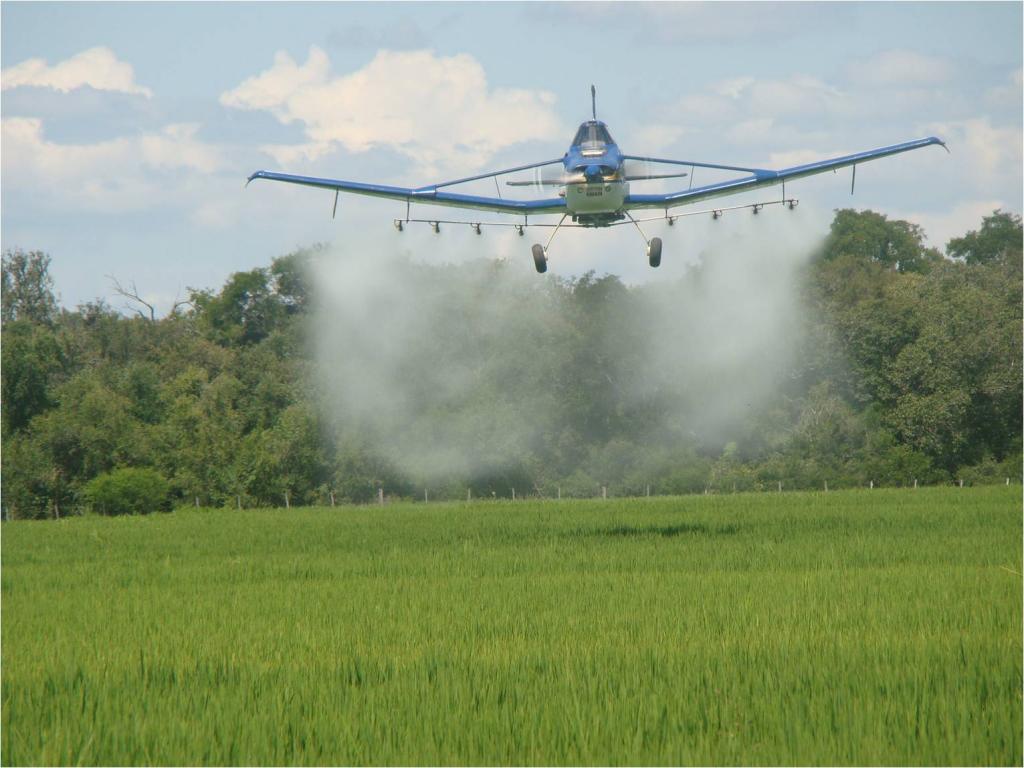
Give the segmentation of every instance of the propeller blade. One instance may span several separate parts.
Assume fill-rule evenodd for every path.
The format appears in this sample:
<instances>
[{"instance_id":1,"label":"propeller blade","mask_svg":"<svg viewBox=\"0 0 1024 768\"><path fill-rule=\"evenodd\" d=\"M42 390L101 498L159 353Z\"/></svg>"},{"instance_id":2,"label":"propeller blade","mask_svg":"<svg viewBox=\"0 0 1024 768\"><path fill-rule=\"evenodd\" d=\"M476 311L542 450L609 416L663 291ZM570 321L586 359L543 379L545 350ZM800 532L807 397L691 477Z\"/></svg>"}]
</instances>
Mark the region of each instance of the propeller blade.
<instances>
[{"instance_id":1,"label":"propeller blade","mask_svg":"<svg viewBox=\"0 0 1024 768\"><path fill-rule=\"evenodd\" d=\"M542 187L560 187L572 183L580 183L585 181L585 177L581 174L566 175L564 169L555 165L550 165L538 168L534 170L532 179L509 180L506 185L514 187L527 187L531 186Z\"/></svg>"},{"instance_id":2,"label":"propeller blade","mask_svg":"<svg viewBox=\"0 0 1024 768\"><path fill-rule=\"evenodd\" d=\"M624 176L624 180L629 181L677 178L685 177L690 174L683 172L682 173L656 174L628 175Z\"/></svg>"},{"instance_id":3,"label":"propeller blade","mask_svg":"<svg viewBox=\"0 0 1024 768\"><path fill-rule=\"evenodd\" d=\"M661 173L651 172L657 170L657 164L643 160L626 160L623 166L624 178L627 181L632 181L651 180L686 177L690 173L678 171L666 173Z\"/></svg>"},{"instance_id":4,"label":"propeller blade","mask_svg":"<svg viewBox=\"0 0 1024 768\"><path fill-rule=\"evenodd\" d=\"M564 186L567 182L562 179L548 179L550 180L509 181L505 182L507 186L518 187L541 186Z\"/></svg>"}]
</instances>

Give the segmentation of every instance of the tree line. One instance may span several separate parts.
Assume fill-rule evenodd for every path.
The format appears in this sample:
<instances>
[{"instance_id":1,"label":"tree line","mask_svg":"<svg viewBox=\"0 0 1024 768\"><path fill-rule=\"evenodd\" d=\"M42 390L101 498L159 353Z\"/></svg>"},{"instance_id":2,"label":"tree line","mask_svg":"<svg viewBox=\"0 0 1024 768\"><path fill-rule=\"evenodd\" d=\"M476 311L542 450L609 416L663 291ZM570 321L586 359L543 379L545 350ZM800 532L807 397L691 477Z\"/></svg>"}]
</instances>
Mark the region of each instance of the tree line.
<instances>
[{"instance_id":1,"label":"tree line","mask_svg":"<svg viewBox=\"0 0 1024 768\"><path fill-rule=\"evenodd\" d=\"M507 317L507 334L472 333L500 263L483 260L458 267L407 264L421 285L458 285L466 303L436 307L437 339L416 363L464 369L473 389L456 403L433 400L428 387L408 392L404 423L389 426L408 442L429 447L441 418L472 450L474 461L431 468L382 447L372 426L325 412L314 340L316 288L309 266L323 251L317 246L277 258L269 267L233 274L219 291L194 290L164 318L147 310L125 315L101 299L70 310L58 307L46 253L10 249L2 257L2 502L8 518L50 517L95 507L99 492L119 470L147 470L147 482L174 504L270 506L340 502L367 502L382 488L390 496L438 499L519 495L578 496L681 493L920 484L1001 482L1021 475L1022 225L1018 215L997 211L941 251L927 247L921 227L870 211L837 210L825 243L799 271L800 340L768 398L726 428L707 435L691 429L681 399L700 397L668 387L628 388L649 353L630 318L643 317L666 292L700 289L700 265L672 285L628 287L612 275L503 284L523 310ZM528 433L510 428L531 408L545 415Z\"/></svg>"}]
</instances>

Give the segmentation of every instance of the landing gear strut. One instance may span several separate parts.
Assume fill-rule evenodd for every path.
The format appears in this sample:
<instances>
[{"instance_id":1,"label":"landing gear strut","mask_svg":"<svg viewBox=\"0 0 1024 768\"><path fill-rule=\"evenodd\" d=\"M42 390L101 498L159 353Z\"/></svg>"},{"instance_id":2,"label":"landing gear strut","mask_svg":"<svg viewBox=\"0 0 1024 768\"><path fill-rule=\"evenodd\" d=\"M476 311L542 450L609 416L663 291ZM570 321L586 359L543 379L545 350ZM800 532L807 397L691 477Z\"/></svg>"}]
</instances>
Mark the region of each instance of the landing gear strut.
<instances>
[{"instance_id":1,"label":"landing gear strut","mask_svg":"<svg viewBox=\"0 0 1024 768\"><path fill-rule=\"evenodd\" d=\"M546 254L549 246L568 215L564 213L559 222L555 227L545 247L538 244L532 245L532 252L535 265L537 272L542 274L546 272L547 268L547 263ZM522 234L521 228L519 233Z\"/></svg>"},{"instance_id":2,"label":"landing gear strut","mask_svg":"<svg viewBox=\"0 0 1024 768\"><path fill-rule=\"evenodd\" d=\"M649 240L643 232L636 220L625 210L625 214L634 225L646 244L646 252L650 267L656 268L661 264L662 243L661 239L657 237L652 238Z\"/></svg>"}]
</instances>

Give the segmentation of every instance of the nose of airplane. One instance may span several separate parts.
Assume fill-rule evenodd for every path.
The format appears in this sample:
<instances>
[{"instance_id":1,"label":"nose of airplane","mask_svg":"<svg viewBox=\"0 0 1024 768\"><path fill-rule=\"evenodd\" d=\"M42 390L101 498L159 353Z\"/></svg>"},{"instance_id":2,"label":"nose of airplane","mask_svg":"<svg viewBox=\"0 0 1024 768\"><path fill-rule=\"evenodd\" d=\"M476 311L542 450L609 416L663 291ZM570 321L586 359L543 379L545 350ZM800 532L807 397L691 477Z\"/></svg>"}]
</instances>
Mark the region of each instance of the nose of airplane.
<instances>
[{"instance_id":1,"label":"nose of airplane","mask_svg":"<svg viewBox=\"0 0 1024 768\"><path fill-rule=\"evenodd\" d=\"M602 170L600 165L592 164L586 167L584 174L587 180L592 182L594 181L602 181Z\"/></svg>"}]
</instances>

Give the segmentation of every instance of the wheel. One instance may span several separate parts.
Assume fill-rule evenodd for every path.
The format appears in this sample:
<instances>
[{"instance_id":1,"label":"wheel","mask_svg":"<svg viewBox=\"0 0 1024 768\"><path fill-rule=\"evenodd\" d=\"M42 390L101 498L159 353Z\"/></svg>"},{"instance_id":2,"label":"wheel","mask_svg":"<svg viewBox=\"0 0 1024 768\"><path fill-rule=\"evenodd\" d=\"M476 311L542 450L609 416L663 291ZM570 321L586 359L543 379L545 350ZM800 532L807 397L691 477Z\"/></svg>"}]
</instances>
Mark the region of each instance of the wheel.
<instances>
[{"instance_id":1,"label":"wheel","mask_svg":"<svg viewBox=\"0 0 1024 768\"><path fill-rule=\"evenodd\" d=\"M654 236L650 241L647 251L650 267L655 268L660 265L661 261L662 242L660 238Z\"/></svg>"},{"instance_id":2,"label":"wheel","mask_svg":"<svg viewBox=\"0 0 1024 768\"><path fill-rule=\"evenodd\" d=\"M547 268L547 262L543 247L538 244L534 244L532 247L533 258L537 272L542 274L546 272Z\"/></svg>"}]
</instances>

